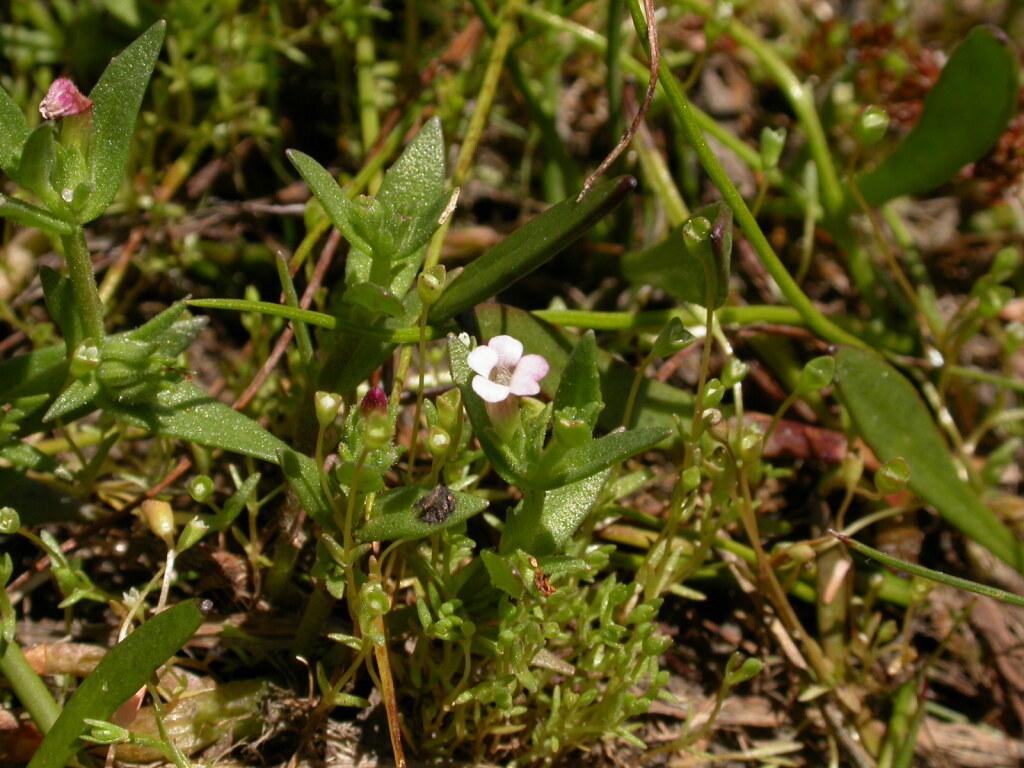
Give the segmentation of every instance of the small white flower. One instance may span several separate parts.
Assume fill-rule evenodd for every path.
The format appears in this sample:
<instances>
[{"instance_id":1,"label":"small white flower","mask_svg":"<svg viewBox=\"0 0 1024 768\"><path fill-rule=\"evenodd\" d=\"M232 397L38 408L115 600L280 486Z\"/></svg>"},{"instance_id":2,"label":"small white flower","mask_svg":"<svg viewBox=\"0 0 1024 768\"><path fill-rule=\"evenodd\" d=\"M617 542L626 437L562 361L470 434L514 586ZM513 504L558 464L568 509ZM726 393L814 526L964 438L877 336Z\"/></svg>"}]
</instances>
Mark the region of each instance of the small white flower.
<instances>
[{"instance_id":1,"label":"small white flower","mask_svg":"<svg viewBox=\"0 0 1024 768\"><path fill-rule=\"evenodd\" d=\"M468 366L477 374L472 381L472 389L487 403L503 403L510 395L527 396L536 395L540 390L540 381L549 373L549 365L545 358L536 354L523 355L523 343L509 335L500 335L491 339L487 345L478 347L470 352L467 359Z\"/></svg>"}]
</instances>

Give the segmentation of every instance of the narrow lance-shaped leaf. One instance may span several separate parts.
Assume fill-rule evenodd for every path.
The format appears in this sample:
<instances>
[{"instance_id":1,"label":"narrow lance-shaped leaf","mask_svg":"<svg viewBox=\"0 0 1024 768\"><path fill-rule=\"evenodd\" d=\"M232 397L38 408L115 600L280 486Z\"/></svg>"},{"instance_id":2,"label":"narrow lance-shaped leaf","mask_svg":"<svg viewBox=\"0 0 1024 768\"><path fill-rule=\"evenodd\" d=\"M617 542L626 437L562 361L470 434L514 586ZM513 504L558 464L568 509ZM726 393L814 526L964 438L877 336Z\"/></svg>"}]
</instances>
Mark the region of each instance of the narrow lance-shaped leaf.
<instances>
[{"instance_id":1,"label":"narrow lance-shaped leaf","mask_svg":"<svg viewBox=\"0 0 1024 768\"><path fill-rule=\"evenodd\" d=\"M873 353L853 348L842 348L836 356L836 380L841 398L849 412L860 435L883 463L901 456L910 468L909 487L921 498L936 509L946 521L1024 574L1024 550L1011 532L960 477L950 456L948 448L923 401L911 383L898 371Z\"/></svg>"},{"instance_id":2,"label":"narrow lance-shaped leaf","mask_svg":"<svg viewBox=\"0 0 1024 768\"><path fill-rule=\"evenodd\" d=\"M351 210L353 205L331 174L313 158L297 150L292 149L286 152L287 157L306 182L314 196L321 205L333 225L340 230L352 246L366 253L370 253L372 249L368 241L363 238L350 219Z\"/></svg>"},{"instance_id":3,"label":"narrow lance-shaped leaf","mask_svg":"<svg viewBox=\"0 0 1024 768\"><path fill-rule=\"evenodd\" d=\"M299 494L306 510L320 524L331 528L331 511L319 488L316 463L309 457L296 452L249 417L216 400L188 381L180 381L159 392L155 404L127 406L115 403L108 404L107 411L129 423L159 434L191 441L206 446L224 449L282 465L289 480Z\"/></svg>"},{"instance_id":4,"label":"narrow lance-shaped leaf","mask_svg":"<svg viewBox=\"0 0 1024 768\"><path fill-rule=\"evenodd\" d=\"M596 340L592 330L582 335L566 362L565 369L558 384L554 400L554 409L556 413L566 408L574 409L579 416L586 416L587 426L592 430L596 426L598 414L604 405L601 393L597 357Z\"/></svg>"},{"instance_id":5,"label":"narrow lance-shaped leaf","mask_svg":"<svg viewBox=\"0 0 1024 768\"><path fill-rule=\"evenodd\" d=\"M34 205L6 195L0 194L0 216L25 227L35 227L51 233L63 235L71 234L74 230L73 225L51 214L47 211Z\"/></svg>"},{"instance_id":6,"label":"narrow lance-shaped leaf","mask_svg":"<svg viewBox=\"0 0 1024 768\"><path fill-rule=\"evenodd\" d=\"M875 168L857 178L857 187L868 205L877 206L895 197L926 192L951 179L961 168L985 155L999 139L1016 107L1019 84L1019 67L1014 47L1005 33L994 26L976 27L952 54L935 85L926 96L921 116L913 129L892 153ZM847 208L856 206L853 197L848 195Z\"/></svg>"},{"instance_id":7,"label":"narrow lance-shaped leaf","mask_svg":"<svg viewBox=\"0 0 1024 768\"><path fill-rule=\"evenodd\" d=\"M0 86L0 167L9 177L15 169L20 158L23 146L31 130L27 118L5 89Z\"/></svg>"},{"instance_id":8,"label":"narrow lance-shaped leaf","mask_svg":"<svg viewBox=\"0 0 1024 768\"><path fill-rule=\"evenodd\" d=\"M637 182L633 177L623 176L598 185L579 203L573 197L562 201L511 234L503 241L468 265L430 310L428 318L432 325L445 321L498 293L539 267L580 237L635 189Z\"/></svg>"},{"instance_id":9,"label":"narrow lance-shaped leaf","mask_svg":"<svg viewBox=\"0 0 1024 768\"><path fill-rule=\"evenodd\" d=\"M433 206L439 195L444 192L445 178L445 152L440 119L435 117L426 122L395 163L389 168L377 193L377 199L388 203L405 217L415 218Z\"/></svg>"},{"instance_id":10,"label":"narrow lance-shaped leaf","mask_svg":"<svg viewBox=\"0 0 1024 768\"><path fill-rule=\"evenodd\" d=\"M124 177L130 150L130 144L143 97L163 43L167 22L159 21L153 25L120 54L112 60L89 95L94 102L90 149L90 178L92 191L80 215L81 223L88 222L100 215L112 202Z\"/></svg>"},{"instance_id":11,"label":"narrow lance-shaped leaf","mask_svg":"<svg viewBox=\"0 0 1024 768\"><path fill-rule=\"evenodd\" d=\"M545 465L539 473L531 473L530 479L536 487L545 489L556 488L581 480L653 447L671 435L671 430L667 428L651 427L613 432L585 445L571 450L554 466Z\"/></svg>"},{"instance_id":12,"label":"narrow lance-shaped leaf","mask_svg":"<svg viewBox=\"0 0 1024 768\"><path fill-rule=\"evenodd\" d=\"M108 720L117 708L149 681L153 674L175 653L180 650L202 624L210 606L197 600L188 600L156 615L111 649L73 695L29 762L29 768L63 768L85 744L79 738L86 730L85 718Z\"/></svg>"}]
</instances>

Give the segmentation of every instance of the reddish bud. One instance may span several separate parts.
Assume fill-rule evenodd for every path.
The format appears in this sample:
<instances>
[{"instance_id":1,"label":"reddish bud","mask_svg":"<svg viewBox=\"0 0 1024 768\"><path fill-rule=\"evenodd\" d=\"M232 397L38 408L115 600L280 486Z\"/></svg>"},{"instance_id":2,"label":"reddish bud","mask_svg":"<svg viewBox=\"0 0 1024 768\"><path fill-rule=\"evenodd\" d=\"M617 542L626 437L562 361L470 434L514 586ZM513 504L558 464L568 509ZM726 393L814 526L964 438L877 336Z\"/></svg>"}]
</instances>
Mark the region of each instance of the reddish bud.
<instances>
[{"instance_id":1,"label":"reddish bud","mask_svg":"<svg viewBox=\"0 0 1024 768\"><path fill-rule=\"evenodd\" d=\"M374 387L367 392L360 404L361 414L366 418L373 414L387 414L388 400L384 390L379 387Z\"/></svg>"},{"instance_id":2,"label":"reddish bud","mask_svg":"<svg viewBox=\"0 0 1024 768\"><path fill-rule=\"evenodd\" d=\"M57 120L65 117L82 114L92 108L93 101L81 93L72 81L66 78L58 78L51 85L46 96L39 105L39 112L45 120Z\"/></svg>"}]
</instances>

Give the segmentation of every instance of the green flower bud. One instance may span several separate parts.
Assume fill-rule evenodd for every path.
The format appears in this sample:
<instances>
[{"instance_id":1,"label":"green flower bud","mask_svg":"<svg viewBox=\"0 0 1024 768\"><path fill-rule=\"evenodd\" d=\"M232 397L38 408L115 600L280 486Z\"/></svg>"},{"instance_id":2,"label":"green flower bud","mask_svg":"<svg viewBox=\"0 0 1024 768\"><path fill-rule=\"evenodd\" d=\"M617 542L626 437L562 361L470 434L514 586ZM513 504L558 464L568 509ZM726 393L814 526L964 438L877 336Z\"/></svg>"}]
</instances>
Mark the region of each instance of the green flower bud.
<instances>
[{"instance_id":1,"label":"green flower bud","mask_svg":"<svg viewBox=\"0 0 1024 768\"><path fill-rule=\"evenodd\" d=\"M1020 264L1020 257L1016 247L1008 246L997 252L988 273L995 282L1002 282L1010 278L1017 270Z\"/></svg>"},{"instance_id":2,"label":"green flower bud","mask_svg":"<svg viewBox=\"0 0 1024 768\"><path fill-rule=\"evenodd\" d=\"M813 561L816 557L815 549L806 543L802 542L791 545L786 549L786 553L790 560L800 565Z\"/></svg>"},{"instance_id":3,"label":"green flower bud","mask_svg":"<svg viewBox=\"0 0 1024 768\"><path fill-rule=\"evenodd\" d=\"M433 457L438 458L445 456L449 450L451 445L451 437L447 431L438 426L432 426L429 431L427 441L427 446L429 451Z\"/></svg>"},{"instance_id":4,"label":"green flower bud","mask_svg":"<svg viewBox=\"0 0 1024 768\"><path fill-rule=\"evenodd\" d=\"M111 745L129 742L131 736L130 732L125 728L106 721L87 718L83 720L84 724L88 725L90 730L80 738L86 741L101 745Z\"/></svg>"},{"instance_id":5,"label":"green flower bud","mask_svg":"<svg viewBox=\"0 0 1024 768\"><path fill-rule=\"evenodd\" d=\"M757 425L750 425L745 427L739 441L738 450L741 459L746 463L752 463L760 459L763 449L763 441L764 437L760 429Z\"/></svg>"},{"instance_id":6,"label":"green flower bud","mask_svg":"<svg viewBox=\"0 0 1024 768\"><path fill-rule=\"evenodd\" d=\"M762 671L764 664L759 659L753 658L747 658L740 664L737 663L740 657L738 652L730 658L726 671L726 679L729 686L736 685L747 681L758 675Z\"/></svg>"},{"instance_id":7,"label":"green flower bud","mask_svg":"<svg viewBox=\"0 0 1024 768\"><path fill-rule=\"evenodd\" d=\"M422 303L425 308L432 306L441 296L445 287L446 271L444 265L438 264L420 273L417 282L417 290Z\"/></svg>"},{"instance_id":8,"label":"green flower bud","mask_svg":"<svg viewBox=\"0 0 1024 768\"><path fill-rule=\"evenodd\" d=\"M314 396L316 416L321 429L324 429L334 421L342 404L342 399L340 395L321 391L317 391Z\"/></svg>"},{"instance_id":9,"label":"green flower bud","mask_svg":"<svg viewBox=\"0 0 1024 768\"><path fill-rule=\"evenodd\" d=\"M886 111L878 106L868 106L861 114L856 121L854 130L856 139L861 146L867 147L877 143L884 137L889 125L890 120Z\"/></svg>"},{"instance_id":10,"label":"green flower bud","mask_svg":"<svg viewBox=\"0 0 1024 768\"><path fill-rule=\"evenodd\" d=\"M701 484L701 470L696 466L691 466L682 473L680 480L682 489L685 494L693 493Z\"/></svg>"},{"instance_id":11,"label":"green flower bud","mask_svg":"<svg viewBox=\"0 0 1024 768\"><path fill-rule=\"evenodd\" d=\"M765 126L760 135L760 153L764 170L772 170L777 168L781 154L786 142L787 133L785 128L773 129Z\"/></svg>"},{"instance_id":12,"label":"green flower bud","mask_svg":"<svg viewBox=\"0 0 1024 768\"><path fill-rule=\"evenodd\" d=\"M691 345L695 339L693 334L687 331L678 317L672 317L669 322L659 334L651 349L651 356L655 358L662 358L669 357L679 351Z\"/></svg>"},{"instance_id":13,"label":"green flower bud","mask_svg":"<svg viewBox=\"0 0 1024 768\"><path fill-rule=\"evenodd\" d=\"M703 402L704 406L708 408L716 408L721 402L726 390L721 381L715 377L707 381L704 389Z\"/></svg>"},{"instance_id":14,"label":"green flower bud","mask_svg":"<svg viewBox=\"0 0 1024 768\"><path fill-rule=\"evenodd\" d=\"M874 478L875 487L881 495L889 495L902 492L905 488L910 478L910 467L902 457L896 457L884 463L876 472Z\"/></svg>"},{"instance_id":15,"label":"green flower bud","mask_svg":"<svg viewBox=\"0 0 1024 768\"><path fill-rule=\"evenodd\" d=\"M802 395L818 391L832 383L835 375L835 360L830 356L820 356L809 361L802 370L796 386L796 391Z\"/></svg>"},{"instance_id":16,"label":"green flower bud","mask_svg":"<svg viewBox=\"0 0 1024 768\"><path fill-rule=\"evenodd\" d=\"M69 364L69 371L72 377L76 379L82 378L96 369L100 363L100 351L98 346L90 339L82 342L75 350Z\"/></svg>"},{"instance_id":17,"label":"green flower bud","mask_svg":"<svg viewBox=\"0 0 1024 768\"><path fill-rule=\"evenodd\" d=\"M154 499L147 499L141 503L141 510L152 532L166 543L170 547L174 547L173 538L175 527L172 507L168 502Z\"/></svg>"},{"instance_id":18,"label":"green flower bud","mask_svg":"<svg viewBox=\"0 0 1024 768\"><path fill-rule=\"evenodd\" d=\"M722 372L721 381L726 388L731 388L740 383L745 379L748 374L750 369L749 365L739 360L738 358L732 357L725 366Z\"/></svg>"},{"instance_id":19,"label":"green flower bud","mask_svg":"<svg viewBox=\"0 0 1024 768\"><path fill-rule=\"evenodd\" d=\"M214 492L214 484L211 478L206 475L197 475L190 480L188 488L189 493L196 503L203 503L207 502Z\"/></svg>"},{"instance_id":20,"label":"green flower bud","mask_svg":"<svg viewBox=\"0 0 1024 768\"><path fill-rule=\"evenodd\" d=\"M9 506L0 507L0 534L12 534L17 532L20 528L20 517L15 509Z\"/></svg>"},{"instance_id":21,"label":"green flower bud","mask_svg":"<svg viewBox=\"0 0 1024 768\"><path fill-rule=\"evenodd\" d=\"M198 517L193 517L185 526L182 531L175 546L175 552L179 554L189 549L196 544L209 532L210 528L209 523Z\"/></svg>"},{"instance_id":22,"label":"green flower bud","mask_svg":"<svg viewBox=\"0 0 1024 768\"><path fill-rule=\"evenodd\" d=\"M461 392L456 386L437 397L435 402L438 414L438 425L450 434L455 434L462 416Z\"/></svg>"}]
</instances>

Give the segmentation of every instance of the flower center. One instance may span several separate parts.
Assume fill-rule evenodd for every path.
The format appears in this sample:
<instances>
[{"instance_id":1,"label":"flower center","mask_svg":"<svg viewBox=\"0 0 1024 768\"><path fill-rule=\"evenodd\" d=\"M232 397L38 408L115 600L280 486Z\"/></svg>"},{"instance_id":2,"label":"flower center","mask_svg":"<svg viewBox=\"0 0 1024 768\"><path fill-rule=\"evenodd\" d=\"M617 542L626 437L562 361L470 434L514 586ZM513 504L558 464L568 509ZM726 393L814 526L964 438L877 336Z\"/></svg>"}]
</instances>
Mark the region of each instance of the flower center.
<instances>
[{"instance_id":1,"label":"flower center","mask_svg":"<svg viewBox=\"0 0 1024 768\"><path fill-rule=\"evenodd\" d=\"M507 386L510 384L512 376L515 368L499 363L491 370L490 380L500 385Z\"/></svg>"}]
</instances>

